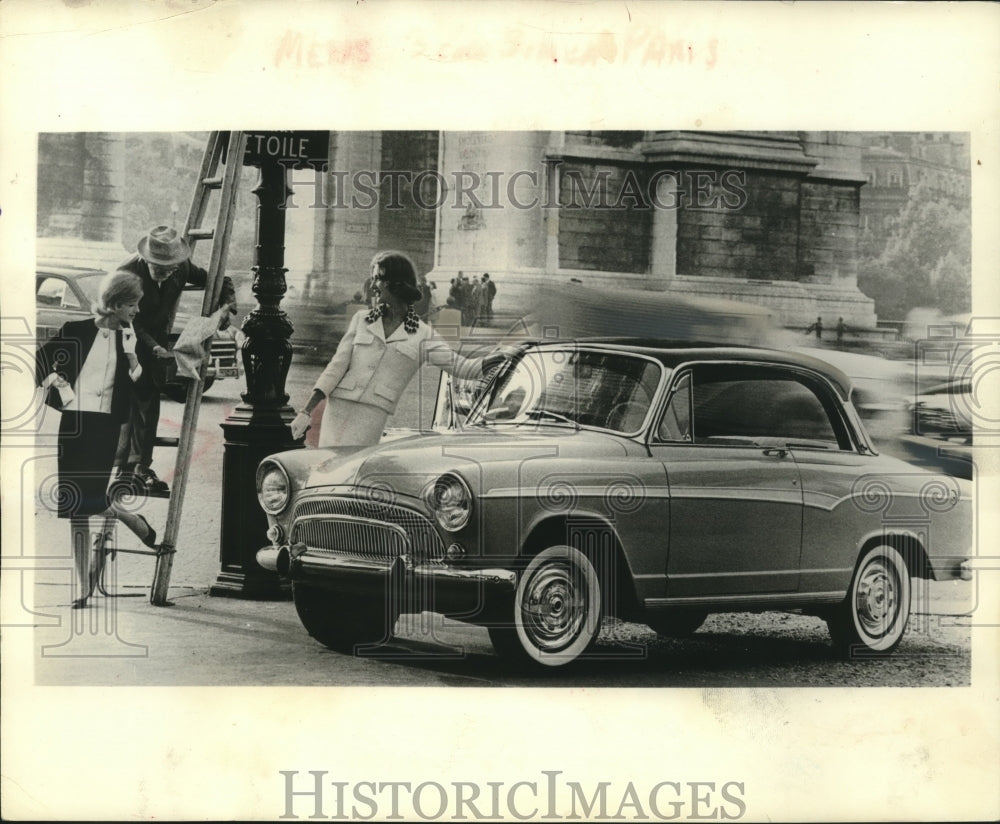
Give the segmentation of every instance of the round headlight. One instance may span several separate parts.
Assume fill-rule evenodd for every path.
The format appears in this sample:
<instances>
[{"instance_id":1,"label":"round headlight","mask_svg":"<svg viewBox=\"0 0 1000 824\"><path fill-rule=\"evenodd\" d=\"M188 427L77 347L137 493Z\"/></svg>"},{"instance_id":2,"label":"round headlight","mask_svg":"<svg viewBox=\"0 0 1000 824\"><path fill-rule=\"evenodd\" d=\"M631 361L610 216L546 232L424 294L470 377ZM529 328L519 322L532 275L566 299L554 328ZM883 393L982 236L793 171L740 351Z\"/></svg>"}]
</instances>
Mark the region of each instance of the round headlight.
<instances>
[{"instance_id":1,"label":"round headlight","mask_svg":"<svg viewBox=\"0 0 1000 824\"><path fill-rule=\"evenodd\" d=\"M472 514L472 497L471 492L466 484L459 476L452 474L446 474L437 479L429 491L429 504L439 525L450 533L459 530L467 524Z\"/></svg>"},{"instance_id":2,"label":"round headlight","mask_svg":"<svg viewBox=\"0 0 1000 824\"><path fill-rule=\"evenodd\" d=\"M261 506L267 514L277 515L287 506L290 496L290 484L287 474L281 466L274 462L266 462L259 467L257 475L257 484L258 498Z\"/></svg>"}]
</instances>

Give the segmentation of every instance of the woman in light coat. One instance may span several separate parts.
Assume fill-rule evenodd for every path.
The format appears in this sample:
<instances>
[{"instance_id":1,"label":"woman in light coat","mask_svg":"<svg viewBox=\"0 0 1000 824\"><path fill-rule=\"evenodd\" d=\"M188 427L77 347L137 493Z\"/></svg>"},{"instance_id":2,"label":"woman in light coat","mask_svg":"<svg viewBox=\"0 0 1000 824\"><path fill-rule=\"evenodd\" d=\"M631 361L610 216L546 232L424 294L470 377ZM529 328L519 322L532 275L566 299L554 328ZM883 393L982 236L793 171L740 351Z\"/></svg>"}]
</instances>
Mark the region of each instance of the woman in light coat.
<instances>
[{"instance_id":1,"label":"woman in light coat","mask_svg":"<svg viewBox=\"0 0 1000 824\"><path fill-rule=\"evenodd\" d=\"M327 403L321 422L319 447L369 445L379 442L388 417L393 413L403 392L422 364L428 362L460 378L481 377L504 358L498 353L482 358L465 358L456 353L433 328L419 319L412 306L421 299L414 265L406 255L391 250L377 253L371 264L372 288L376 306L369 311L355 314L333 357L317 381L309 400L291 424L293 438L301 438L309 427L313 409L325 398Z\"/></svg>"}]
</instances>

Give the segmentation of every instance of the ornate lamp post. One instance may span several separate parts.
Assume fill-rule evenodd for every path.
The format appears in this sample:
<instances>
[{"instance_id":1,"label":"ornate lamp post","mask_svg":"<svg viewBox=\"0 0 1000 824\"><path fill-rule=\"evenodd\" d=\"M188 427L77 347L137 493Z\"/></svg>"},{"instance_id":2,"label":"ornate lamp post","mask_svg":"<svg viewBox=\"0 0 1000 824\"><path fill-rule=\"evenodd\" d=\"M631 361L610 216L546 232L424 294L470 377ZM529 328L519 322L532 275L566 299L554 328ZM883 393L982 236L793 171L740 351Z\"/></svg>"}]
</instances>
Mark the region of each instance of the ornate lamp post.
<instances>
[{"instance_id":1,"label":"ornate lamp post","mask_svg":"<svg viewBox=\"0 0 1000 824\"><path fill-rule=\"evenodd\" d=\"M259 167L259 180L253 191L258 200L252 291L258 304L241 325L246 338L241 348L247 386L240 403L222 425L225 435L220 553L221 569L210 591L211 595L263 599L288 598L290 589L275 574L257 565L255 554L266 543L267 518L257 503L255 479L257 464L269 454L303 446L292 440L289 425L294 415L284 386L293 355L289 338L294 329L279 304L286 291L284 259L285 203L291 192L288 177L290 168L317 168L327 163L329 132L256 132L249 133L244 164Z\"/></svg>"}]
</instances>

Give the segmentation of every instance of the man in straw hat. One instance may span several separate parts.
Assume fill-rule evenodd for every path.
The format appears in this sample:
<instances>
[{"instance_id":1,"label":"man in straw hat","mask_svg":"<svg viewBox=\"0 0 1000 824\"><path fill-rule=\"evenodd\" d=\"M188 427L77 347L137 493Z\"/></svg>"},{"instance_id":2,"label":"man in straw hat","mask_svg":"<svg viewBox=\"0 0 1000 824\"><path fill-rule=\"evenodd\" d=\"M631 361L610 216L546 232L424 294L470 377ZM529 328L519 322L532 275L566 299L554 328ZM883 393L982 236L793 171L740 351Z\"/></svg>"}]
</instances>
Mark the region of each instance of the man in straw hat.
<instances>
[{"instance_id":1,"label":"man in straw hat","mask_svg":"<svg viewBox=\"0 0 1000 824\"><path fill-rule=\"evenodd\" d=\"M138 242L137 253L118 268L139 275L143 288L143 295L139 302L139 311L134 322L137 336L153 354L156 360L149 372L151 377L134 393L130 416L128 456L123 443L120 452L121 464L118 477L129 480L133 477L150 492L161 494L168 492L167 484L158 478L151 467L153 451L160 411L160 391L167 378L167 367L174 355L168 350L168 337L173 325L182 289L189 284L204 288L207 284L207 272L190 261L191 250L187 242L174 228L162 225L153 228ZM237 312L234 285L229 277L224 277L220 297L220 306L228 305L232 315ZM220 329L229 326L229 315L224 313Z\"/></svg>"}]
</instances>

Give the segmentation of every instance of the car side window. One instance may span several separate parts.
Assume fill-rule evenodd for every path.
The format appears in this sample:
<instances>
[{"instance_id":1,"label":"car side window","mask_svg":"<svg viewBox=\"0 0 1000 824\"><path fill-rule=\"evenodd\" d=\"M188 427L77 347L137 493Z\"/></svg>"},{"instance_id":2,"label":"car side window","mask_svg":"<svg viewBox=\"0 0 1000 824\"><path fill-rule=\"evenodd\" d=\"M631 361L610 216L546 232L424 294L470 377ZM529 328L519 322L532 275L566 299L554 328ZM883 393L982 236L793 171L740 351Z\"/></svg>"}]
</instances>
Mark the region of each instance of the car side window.
<instances>
[{"instance_id":1,"label":"car side window","mask_svg":"<svg viewBox=\"0 0 1000 824\"><path fill-rule=\"evenodd\" d=\"M79 308L79 303L66 281L61 278L49 276L38 279L36 293L36 306L59 308Z\"/></svg>"},{"instance_id":2,"label":"car side window","mask_svg":"<svg viewBox=\"0 0 1000 824\"><path fill-rule=\"evenodd\" d=\"M692 439L691 430L691 376L689 372L682 375L677 381L670 395L668 402L656 431L656 441L661 442L673 442L690 443Z\"/></svg>"},{"instance_id":3,"label":"car side window","mask_svg":"<svg viewBox=\"0 0 1000 824\"><path fill-rule=\"evenodd\" d=\"M776 440L784 444L823 449L849 449L850 443L846 431L833 412L831 399L822 400L818 389L796 375L778 370L748 369L743 375L733 369L708 368L696 372L693 387L693 442L700 444L758 445Z\"/></svg>"}]
</instances>

